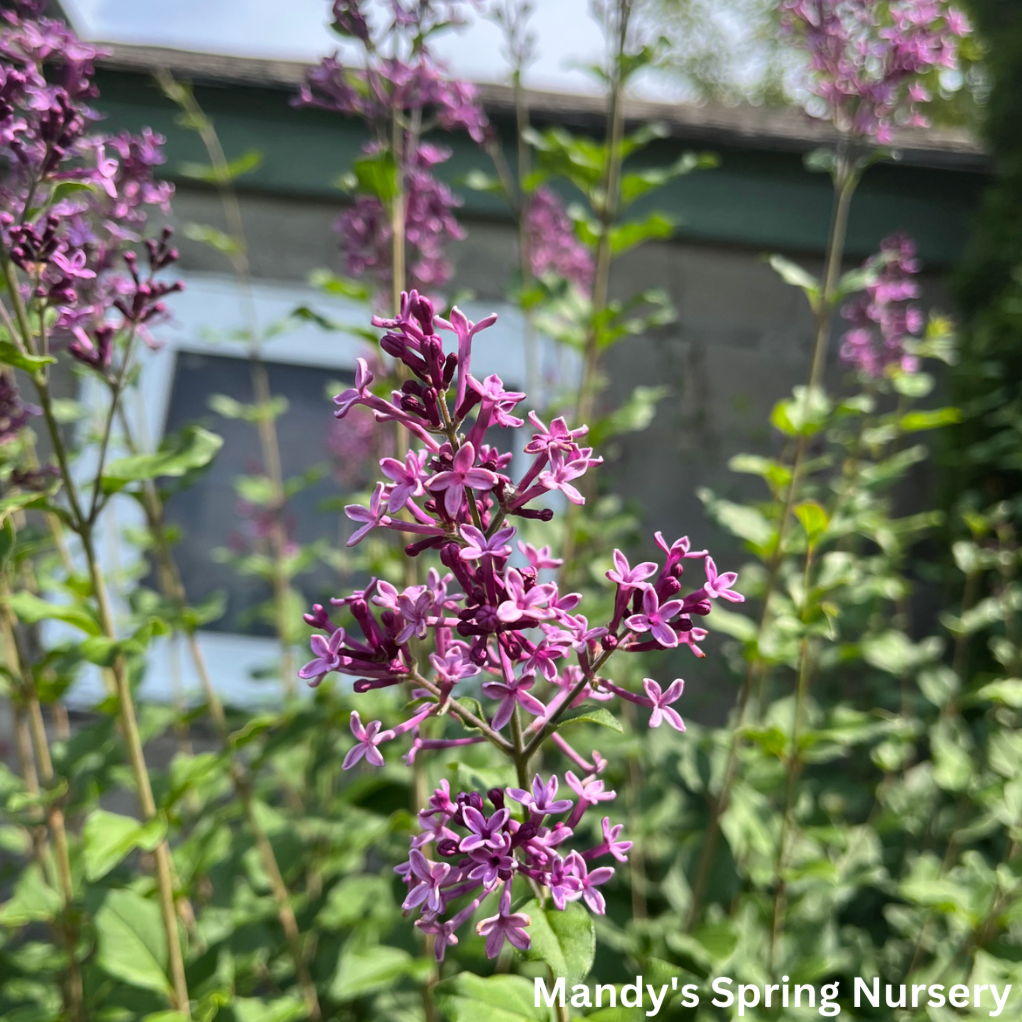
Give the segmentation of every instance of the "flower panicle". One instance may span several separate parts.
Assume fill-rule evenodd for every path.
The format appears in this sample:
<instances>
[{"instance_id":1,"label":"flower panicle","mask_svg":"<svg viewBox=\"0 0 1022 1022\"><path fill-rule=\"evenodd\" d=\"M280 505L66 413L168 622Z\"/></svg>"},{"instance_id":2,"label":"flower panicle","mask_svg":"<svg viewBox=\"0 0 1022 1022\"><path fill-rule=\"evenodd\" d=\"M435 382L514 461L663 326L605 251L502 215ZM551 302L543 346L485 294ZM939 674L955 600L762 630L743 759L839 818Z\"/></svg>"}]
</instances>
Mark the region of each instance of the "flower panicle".
<instances>
[{"instance_id":1,"label":"flower panicle","mask_svg":"<svg viewBox=\"0 0 1022 1022\"><path fill-rule=\"evenodd\" d=\"M413 291L405 293L397 316L373 318L384 350L406 365L412 377L387 399L373 391L374 376L366 360L359 360L354 385L334 398L339 419L365 408L380 422L398 422L417 442L401 460L385 455L369 505L345 508L355 527L347 543L356 545L377 528L410 535L405 551L410 558L435 549L442 568L431 567L424 582L400 588L384 578L333 602L353 619L341 628L322 604L304 617L313 630L311 659L298 674L314 686L332 672L354 678L355 693L409 684L421 701L403 725L385 728L379 721L357 762L382 763L377 747L408 732L412 739L411 758L446 741L419 735L419 724L428 717L452 715L470 728L486 727L490 734L475 732L470 740L503 739L515 715L524 716L525 740L541 742L551 735L561 715L588 700L627 699L651 710L650 724L685 729L672 704L682 695L681 679L663 689L649 678L642 693L632 693L616 685L600 670L611 655L686 647L700 657L707 630L698 623L710 615L714 600L741 602L735 572L719 572L707 550L694 550L687 536L670 544L657 532L658 560L633 565L616 549L607 580L616 587L613 612L607 621L589 621L581 594L567 591L544 573L561 563L550 551L517 541L516 518L551 520L550 494L582 504L584 497L574 484L601 460L584 442L588 430L555 417L548 425L534 413L515 414L526 394L507 390L499 376L476 377L471 371L474 344L496 321L493 315L474 323L455 307L447 320L438 316L430 300ZM515 473L511 455L488 443L494 429L522 436L526 463ZM485 698L484 720L470 721L458 700L469 684ZM555 736L560 749L584 770L596 765L577 754L560 734ZM686 587L685 566L699 561L703 577ZM359 721L352 729L359 743L368 732ZM418 644L432 651L425 663Z\"/></svg>"},{"instance_id":2,"label":"flower panicle","mask_svg":"<svg viewBox=\"0 0 1022 1022\"><path fill-rule=\"evenodd\" d=\"M0 27L0 153L8 170L0 189L0 245L20 273L22 302L52 324L48 332L56 347L100 374L109 371L117 337L131 331L152 345L151 327L166 315L164 299L181 288L180 283L165 283L156 276L177 260L169 228L154 238L147 235L152 213L168 214L172 185L155 180L155 171L164 161L162 137L145 128L140 135L102 133L94 129L98 115L89 104L95 98L94 61L105 52L78 39L63 22L38 17L37 5L21 2L5 12Z\"/></svg>"},{"instance_id":3,"label":"flower panicle","mask_svg":"<svg viewBox=\"0 0 1022 1022\"><path fill-rule=\"evenodd\" d=\"M924 80L932 73L957 68L960 41L971 29L964 14L945 0L895 0L888 5L869 0L782 0L781 11L785 28L801 37L810 57L806 72L806 85L813 98L808 107L810 114L831 120L840 132L889 144L897 127L927 127L929 122L923 110L933 97Z\"/></svg>"}]
</instances>

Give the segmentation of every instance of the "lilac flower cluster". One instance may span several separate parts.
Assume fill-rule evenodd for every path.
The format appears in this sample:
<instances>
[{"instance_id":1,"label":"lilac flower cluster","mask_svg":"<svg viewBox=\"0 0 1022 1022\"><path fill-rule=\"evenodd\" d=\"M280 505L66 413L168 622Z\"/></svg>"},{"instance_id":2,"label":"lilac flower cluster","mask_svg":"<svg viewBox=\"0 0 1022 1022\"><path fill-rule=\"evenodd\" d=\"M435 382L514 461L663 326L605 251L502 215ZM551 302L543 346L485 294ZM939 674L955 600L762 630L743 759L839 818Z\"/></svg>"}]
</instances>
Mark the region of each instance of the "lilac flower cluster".
<instances>
[{"instance_id":1,"label":"lilac flower cluster","mask_svg":"<svg viewBox=\"0 0 1022 1022\"><path fill-rule=\"evenodd\" d=\"M422 142L411 157L404 179L405 213L404 224L409 263L408 276L417 288L430 289L442 287L451 278L452 266L446 254L446 244L452 240L463 240L465 233L453 212L462 202L447 186L432 174L432 168L450 158L450 149ZM371 275L381 282L391 281L393 229L385 204L375 195L359 195L338 219L336 229L344 240L343 248L346 272L355 277Z\"/></svg>"},{"instance_id":2,"label":"lilac flower cluster","mask_svg":"<svg viewBox=\"0 0 1022 1022\"><path fill-rule=\"evenodd\" d=\"M870 260L866 265L880 264L875 279L854 300L844 307L841 314L853 327L843 336L840 354L843 361L873 378L881 377L889 367L895 366L906 372L914 372L918 367L918 359L906 351L906 340L922 331L924 324L923 311L913 303L921 295L916 276L920 268L914 243L906 235L898 233L881 242L879 259Z\"/></svg>"},{"instance_id":3,"label":"lilac flower cluster","mask_svg":"<svg viewBox=\"0 0 1022 1022\"><path fill-rule=\"evenodd\" d=\"M557 195L548 187L539 187L529 196L525 211L525 224L531 272L538 278L551 274L572 282L584 292L591 290L594 271L594 263L591 253L575 236L570 219Z\"/></svg>"},{"instance_id":4,"label":"lilac flower cluster","mask_svg":"<svg viewBox=\"0 0 1022 1022\"><path fill-rule=\"evenodd\" d=\"M39 413L39 409L24 403L11 373L0 371L0 447L11 443L26 424L31 416Z\"/></svg>"},{"instance_id":5,"label":"lilac flower cluster","mask_svg":"<svg viewBox=\"0 0 1022 1022\"><path fill-rule=\"evenodd\" d=\"M97 116L87 103L94 98L93 63L101 51L80 41L62 22L37 17L41 4L22 1L4 12L0 41L0 152L7 169L0 186L0 243L22 275L21 298L26 306L52 319L50 336L65 343L71 356L101 371L109 366L112 341L118 329L129 329L149 341L147 326L164 313L162 299L180 286L157 283L154 275L178 258L165 231L161 239L147 242L148 272L140 272L132 246L140 241L151 207L167 212L172 186L154 181L154 170L162 161L162 139L147 130L140 138L128 135L108 136L89 131Z\"/></svg>"},{"instance_id":6,"label":"lilac flower cluster","mask_svg":"<svg viewBox=\"0 0 1022 1022\"><path fill-rule=\"evenodd\" d=\"M820 112L843 133L876 139L881 144L890 142L896 126L927 126L921 107L932 98L922 79L931 71L956 68L959 40L970 31L966 17L944 0L894 0L886 4L873 0L782 0L781 9L786 28L804 37L811 56L808 71L808 89L825 108Z\"/></svg>"},{"instance_id":7,"label":"lilac flower cluster","mask_svg":"<svg viewBox=\"0 0 1022 1022\"><path fill-rule=\"evenodd\" d=\"M408 765L424 752L489 741L515 761L521 778L531 756L548 738L584 779L570 782L582 799L575 807L557 802L555 779L527 794L517 789L506 794L529 811L515 822L500 793L488 795L494 813L485 816L480 795L431 805L419 818L436 840L441 863L429 862L419 850L429 842L416 837L408 869L410 906L427 905L421 925L438 936L438 954L486 894L502 889L499 913L483 925L492 954L505 937L521 945L528 920L510 913L509 879L517 872L550 889L556 904L580 896L597 912L603 901L586 893L586 864L606 850L563 856L554 850L572 836L588 798L602 792L603 757L581 755L556 729L564 713L588 700L625 699L651 710L649 724L685 728L673 705L683 693L680 679L666 688L647 678L639 695L605 678L600 670L613 654L687 647L698 657L706 631L694 622L709 615L714 599L741 602L734 572L719 573L707 550L695 551L686 537L669 544L657 533L662 559L633 565L617 550L607 577L616 590L609 620L592 624L581 610L582 597L541 574L562 564L550 551L516 539L515 518L551 521L550 493L580 505L585 500L575 483L602 460L583 445L587 427L572 428L560 417L547 425L532 411L525 419L515 413L525 394L509 390L495 374L481 379L471 374L472 344L496 317L472 323L455 307L448 320L437 315L431 302L414 291L404 294L399 315L375 319L383 350L404 364L412 377L388 398L373 392L373 374L360 358L354 386L335 398L337 418L367 408L378 422L398 422L416 444L403 459L381 458L381 475L368 506L350 505L345 512L358 526L348 544L352 546L378 527L407 535L406 555L437 550L444 573L432 566L424 583L400 588L376 578L363 589L330 602L351 617L343 627L319 604L304 619L316 632L310 641L314 657L298 674L315 686L332 672L353 677L355 693L407 684L414 702L406 720L390 728L351 714L355 744L343 763L383 765L382 745L409 734ZM493 445L493 431L526 431L525 462L516 472L512 454ZM682 580L687 561L701 563L704 577L685 595ZM443 907L464 895L470 903L441 924ZM431 737L454 719L469 731L458 736ZM484 696L485 709L461 703L463 694ZM566 823L552 825L543 817L572 809Z\"/></svg>"},{"instance_id":8,"label":"lilac flower cluster","mask_svg":"<svg viewBox=\"0 0 1022 1022\"><path fill-rule=\"evenodd\" d=\"M362 0L337 0L333 7L334 27L339 33L357 41L365 51L363 67L345 67L333 54L308 73L295 102L362 118L368 122L374 138L363 150L369 158L388 151L394 160L404 207L397 218L378 194L357 194L351 207L337 221L347 272L356 277L371 275L381 284L391 279L394 223L400 223L409 251L407 271L410 284L417 289L436 289L447 283L453 270L445 253L447 243L465 236L453 212L461 202L435 175L434 168L450 159L450 150L422 142L422 136L432 128L465 132L482 144L491 130L471 84L451 79L430 52L426 38L441 29L460 22L457 1L417 0L411 4L391 0L387 25L375 32Z\"/></svg>"},{"instance_id":9,"label":"lilac flower cluster","mask_svg":"<svg viewBox=\"0 0 1022 1022\"><path fill-rule=\"evenodd\" d=\"M581 780L568 770L564 778L578 799L558 798L559 780L554 774L546 782L537 774L530 789L491 789L485 799L478 793L460 793L452 798L448 782L443 780L419 815L422 833L413 838L408 860L395 868L409 888L402 908L420 911L415 926L434 937L436 958L443 961L447 946L459 943L456 931L469 920L489 894L498 894L497 913L478 922L475 930L485 938L487 957L497 958L506 940L519 949L530 948L529 915L511 912L512 886L515 875L548 889L555 908L563 911L568 902L583 901L594 914L605 914L605 899L599 888L614 876L614 867L592 864L605 856L624 863L633 842L619 839L622 828L603 816L598 843L584 851L566 850L588 810L603 801L613 800L617 793L604 790L603 781L590 777ZM429 860L423 850L432 844L438 861ZM508 799L519 807L512 813Z\"/></svg>"}]
</instances>

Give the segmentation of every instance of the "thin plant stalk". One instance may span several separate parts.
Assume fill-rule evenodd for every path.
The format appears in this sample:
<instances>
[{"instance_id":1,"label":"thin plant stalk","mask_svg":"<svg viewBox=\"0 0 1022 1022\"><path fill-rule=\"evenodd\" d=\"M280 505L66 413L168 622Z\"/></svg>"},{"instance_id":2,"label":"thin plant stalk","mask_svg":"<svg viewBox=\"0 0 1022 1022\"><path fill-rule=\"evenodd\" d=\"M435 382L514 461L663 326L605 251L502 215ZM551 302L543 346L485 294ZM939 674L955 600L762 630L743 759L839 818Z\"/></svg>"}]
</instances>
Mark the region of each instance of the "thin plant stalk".
<instances>
[{"instance_id":1,"label":"thin plant stalk","mask_svg":"<svg viewBox=\"0 0 1022 1022\"><path fill-rule=\"evenodd\" d=\"M183 626L181 630L198 677L208 711L223 747L228 754L231 779L240 800L262 864L270 880L279 921L283 930L309 1017L314 1022L322 1020L322 1012L309 970L292 904L291 894L284 879L271 843L255 812L252 778L244 763L231 747L230 732L223 705L212 681L203 651L193 628ZM159 564L161 587L180 615L188 608L187 592L167 536L163 503L154 485L149 481L144 485L142 505ZM138 451L122 409L121 424L129 450Z\"/></svg>"},{"instance_id":2,"label":"thin plant stalk","mask_svg":"<svg viewBox=\"0 0 1022 1022\"><path fill-rule=\"evenodd\" d=\"M69 506L71 523L80 540L98 613L101 634L113 643L118 639L106 583L96 554L93 535L98 513L94 505L87 513L71 469L67 450L53 411L53 401L44 369L32 375L54 454L57 460ZM159 905L167 940L172 1006L190 1018L190 1006L180 937L177 926L171 855L166 838L153 851ZM144 821L148 822L157 817L157 811L141 739L134 702L123 657L118 654L111 667L118 707L118 715ZM12 337L23 353L37 355L36 335L31 326L28 312L22 300L20 285L14 266L4 252L3 268L18 330ZM100 465L93 485L99 490L102 470ZM45 337L39 336L39 348L45 351Z\"/></svg>"},{"instance_id":3,"label":"thin plant stalk","mask_svg":"<svg viewBox=\"0 0 1022 1022\"><path fill-rule=\"evenodd\" d=\"M611 229L617 218L620 201L620 181L623 161L622 146L624 131L624 62L634 0L618 0L613 53L610 63L611 83L607 98L606 163L604 170L601 201L596 209L599 231L591 298L590 323L586 338L581 376L576 402L574 420L579 423L587 423L594 412L600 354L600 334L598 324L608 305L612 257L611 244ZM576 545L578 506L572 503L568 506L565 516L564 565L562 571L565 576L570 572Z\"/></svg>"},{"instance_id":4,"label":"thin plant stalk","mask_svg":"<svg viewBox=\"0 0 1022 1022\"><path fill-rule=\"evenodd\" d=\"M776 886L773 900L768 958L768 971L773 977L777 948L783 923L787 888L784 872L786 866L790 834L795 825L794 810L802 763L800 744L805 707L808 698L812 671L812 644L807 633L800 642L796 697L786 766L787 776L776 862ZM803 576L802 610L801 614L803 629L806 625L814 548L814 544L810 539L807 543Z\"/></svg>"},{"instance_id":5,"label":"thin plant stalk","mask_svg":"<svg viewBox=\"0 0 1022 1022\"><path fill-rule=\"evenodd\" d=\"M798 438L778 527L778 534L773 555L770 559L755 640L756 653L748 664L736 702L736 717L728 747L728 753L719 793L712 803L703 846L692 887L692 895L686 921L686 930L691 931L698 921L719 839L721 817L728 807L732 787L736 778L744 728L752 691L758 687L762 704L767 671L765 663L758 653L759 641L769 626L771 601L776 588L784 554L787 531L801 481L809 439L804 433ZM826 253L822 290L814 303L815 339L805 401L809 401L821 384L825 367L835 295L842 267L850 207L859 176L850 163L846 144L839 148L832 216Z\"/></svg>"},{"instance_id":6,"label":"thin plant stalk","mask_svg":"<svg viewBox=\"0 0 1022 1022\"><path fill-rule=\"evenodd\" d=\"M249 363L255 403L260 409L268 409L273 396L267 370L261 354L262 333L255 301L245 226L230 167L215 128L197 102L191 89L178 82L165 70L155 76L163 92L181 108L206 149L227 223L232 246L228 254L236 276L241 284L242 306L249 339ZM270 486L271 500L270 536L274 614L280 648L282 681L286 695L290 697L296 694L296 671L289 615L289 580L286 566L288 541L284 518L285 492L279 441L275 420L270 414L258 415L257 425L263 468Z\"/></svg>"},{"instance_id":7,"label":"thin plant stalk","mask_svg":"<svg viewBox=\"0 0 1022 1022\"><path fill-rule=\"evenodd\" d=\"M17 626L7 602L0 603L0 626L10 668L18 680L25 710L18 709L16 716L19 751L27 790L36 794L41 792L40 782L51 795L46 810L47 828L52 842L56 876L63 905L62 916L58 928L64 943L67 960L66 974L62 992L68 1017L77 1022L85 1022L84 991L77 955L78 934L73 917L74 892L64 812L59 802L52 795L56 779L37 688L30 664L17 634ZM32 837L35 852L45 875L49 849L43 835L34 827Z\"/></svg>"}]
</instances>

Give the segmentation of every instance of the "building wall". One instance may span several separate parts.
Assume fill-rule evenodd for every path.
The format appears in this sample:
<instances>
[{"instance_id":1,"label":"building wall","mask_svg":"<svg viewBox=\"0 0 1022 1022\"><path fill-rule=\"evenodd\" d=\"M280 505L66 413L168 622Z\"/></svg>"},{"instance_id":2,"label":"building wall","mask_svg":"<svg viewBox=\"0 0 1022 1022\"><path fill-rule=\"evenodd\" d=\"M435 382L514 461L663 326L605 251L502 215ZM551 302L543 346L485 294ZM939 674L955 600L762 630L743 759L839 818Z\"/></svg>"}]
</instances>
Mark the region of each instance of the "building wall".
<instances>
[{"instance_id":1,"label":"building wall","mask_svg":"<svg viewBox=\"0 0 1022 1022\"><path fill-rule=\"evenodd\" d=\"M762 258L763 252L739 246L674 241L647 244L615 263L611 293L622 299L646 288L664 288L677 310L677 321L641 337L626 339L605 355L608 388L601 399L604 410L618 406L638 385L671 387L648 430L616 439L603 475L617 492L636 501L651 529L691 533L698 543L729 544L707 521L696 490L706 485L720 492L756 491L756 481L730 473L726 464L734 454L745 451L769 452L778 442L768 423L771 407L805 379L813 341L811 312L801 291L784 283ZM327 267L341 273L343 262L332 224L341 206L324 202L245 194L242 203L255 277L303 284L316 269ZM467 239L451 247L457 269L452 286L484 302L502 302L516 265L515 232L509 223L467 217ZM210 192L180 187L174 203L175 221L222 224L219 200ZM224 272L225 257L205 246L183 240L182 267L185 271ZM925 274L925 304L948 310L948 298L939 273ZM840 324L831 344L831 376L836 384L842 375L835 358ZM800 258L809 271L819 272L819 259Z\"/></svg>"}]
</instances>

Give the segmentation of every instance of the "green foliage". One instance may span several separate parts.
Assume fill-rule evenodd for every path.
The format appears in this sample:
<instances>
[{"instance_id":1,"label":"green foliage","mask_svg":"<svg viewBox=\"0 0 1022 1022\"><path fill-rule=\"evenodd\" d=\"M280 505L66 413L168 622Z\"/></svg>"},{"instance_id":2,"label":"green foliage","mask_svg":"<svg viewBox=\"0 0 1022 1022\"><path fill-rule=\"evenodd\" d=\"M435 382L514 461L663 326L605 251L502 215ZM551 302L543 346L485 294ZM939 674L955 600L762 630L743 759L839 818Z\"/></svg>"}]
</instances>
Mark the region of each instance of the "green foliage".
<instances>
[{"instance_id":1,"label":"green foliage","mask_svg":"<svg viewBox=\"0 0 1022 1022\"><path fill-rule=\"evenodd\" d=\"M178 433L164 439L157 451L151 454L138 454L113 461L106 466L103 478L104 490L113 492L133 483L148 481L163 477L180 477L209 465L223 444L222 438L198 426L189 426Z\"/></svg>"},{"instance_id":2,"label":"green foliage","mask_svg":"<svg viewBox=\"0 0 1022 1022\"><path fill-rule=\"evenodd\" d=\"M596 948L595 928L590 913L579 903L569 903L562 912L551 906L543 907L534 898L519 909L531 918L529 930L532 945L525 954L525 958L546 963L555 977L565 977L568 987L584 981L593 966Z\"/></svg>"},{"instance_id":3,"label":"green foliage","mask_svg":"<svg viewBox=\"0 0 1022 1022\"><path fill-rule=\"evenodd\" d=\"M499 1022L546 1022L549 1016L546 1008L535 1008L533 984L519 976L494 976L483 978L464 973L439 985L435 993L437 1005L449 1022L474 1022L482 1018Z\"/></svg>"}]
</instances>

